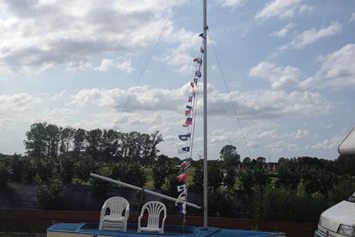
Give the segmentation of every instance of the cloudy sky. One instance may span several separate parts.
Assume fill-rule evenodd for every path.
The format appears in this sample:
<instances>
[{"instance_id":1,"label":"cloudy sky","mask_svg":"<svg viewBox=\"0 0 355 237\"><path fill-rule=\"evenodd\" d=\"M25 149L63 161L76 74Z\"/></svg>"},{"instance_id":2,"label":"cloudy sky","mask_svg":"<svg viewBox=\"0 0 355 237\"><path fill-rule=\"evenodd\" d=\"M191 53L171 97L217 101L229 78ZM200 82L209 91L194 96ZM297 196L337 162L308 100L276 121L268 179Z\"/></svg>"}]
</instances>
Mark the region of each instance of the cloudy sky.
<instances>
[{"instance_id":1,"label":"cloudy sky","mask_svg":"<svg viewBox=\"0 0 355 237\"><path fill-rule=\"evenodd\" d=\"M178 134L184 134L184 110L190 90L189 82L193 80L195 67L192 59L199 55L201 39L198 35L202 32L202 5L200 0L179 0L175 8L176 0L93 0L89 1L79 0L0 0L0 153L10 154L25 152L23 141L31 123L42 122L87 129L117 129L124 132L137 131L144 133L161 132L165 141L158 146L163 154L185 158L176 151L184 145L178 138ZM262 156L275 161L280 157L309 156L330 159L338 158L337 147L344 137L355 125L354 91L355 93L355 0L259 0L208 0L209 43L208 48L208 127L209 159L217 159L220 149L227 144L235 145L243 158L250 155L254 158ZM198 159L197 153L202 154L201 100L197 108L196 132L194 143L193 158ZM240 120L241 130L234 111L233 104ZM126 111L120 114L127 103Z\"/></svg>"}]
</instances>

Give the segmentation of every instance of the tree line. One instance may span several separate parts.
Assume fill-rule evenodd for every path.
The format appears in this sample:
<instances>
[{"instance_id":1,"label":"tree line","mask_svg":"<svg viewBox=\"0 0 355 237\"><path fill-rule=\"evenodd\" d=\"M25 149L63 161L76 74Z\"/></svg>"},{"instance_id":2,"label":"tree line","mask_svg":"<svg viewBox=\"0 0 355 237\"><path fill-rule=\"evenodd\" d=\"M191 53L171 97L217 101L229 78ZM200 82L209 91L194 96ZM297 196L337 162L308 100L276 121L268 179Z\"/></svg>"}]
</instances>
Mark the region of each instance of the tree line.
<instances>
[{"instance_id":1,"label":"tree line","mask_svg":"<svg viewBox=\"0 0 355 237\"><path fill-rule=\"evenodd\" d=\"M99 129L87 130L80 128L76 129L69 126L64 128L54 124L40 123L35 123L30 126L30 130L25 133L27 138L24 142L27 155L33 158L56 158L61 155L65 155L74 158L89 156L98 161L116 161L127 160L139 162L145 166L151 166L159 151L157 145L164 140L162 135L157 131L151 134L140 133L135 131L127 133L119 132L112 129Z\"/></svg>"}]
</instances>

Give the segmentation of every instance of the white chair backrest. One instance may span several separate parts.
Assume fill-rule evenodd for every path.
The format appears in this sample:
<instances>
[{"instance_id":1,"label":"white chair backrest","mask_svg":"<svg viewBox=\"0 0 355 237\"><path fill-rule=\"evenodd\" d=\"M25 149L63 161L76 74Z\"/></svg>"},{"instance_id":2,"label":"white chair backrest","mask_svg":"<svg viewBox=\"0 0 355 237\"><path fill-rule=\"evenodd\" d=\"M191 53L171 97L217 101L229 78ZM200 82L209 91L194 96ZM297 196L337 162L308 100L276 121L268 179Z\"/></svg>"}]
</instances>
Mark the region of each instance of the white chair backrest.
<instances>
[{"instance_id":1,"label":"white chair backrest","mask_svg":"<svg viewBox=\"0 0 355 237\"><path fill-rule=\"evenodd\" d=\"M140 218L143 217L144 214L147 209L148 214L147 225L147 229L154 228L159 228L160 215L163 211L163 217L162 224L161 228L163 229L164 227L164 223L166 218L167 212L166 206L162 203L158 201L152 201L145 203L142 208Z\"/></svg>"},{"instance_id":2,"label":"white chair backrest","mask_svg":"<svg viewBox=\"0 0 355 237\"><path fill-rule=\"evenodd\" d=\"M103 206L103 208L109 208L110 210L110 216L115 217L121 217L123 213L124 212L128 210L129 210L129 202L125 199L121 197L113 197L106 200ZM129 214L130 213L125 213L125 216Z\"/></svg>"},{"instance_id":3,"label":"white chair backrest","mask_svg":"<svg viewBox=\"0 0 355 237\"><path fill-rule=\"evenodd\" d=\"M99 230L105 229L112 230L120 230L127 231L127 225L129 214L129 210L130 206L129 202L125 199L121 197L112 197L108 199L107 199L103 205L101 211L100 219ZM111 210L110 211L108 215L106 215L107 209Z\"/></svg>"}]
</instances>

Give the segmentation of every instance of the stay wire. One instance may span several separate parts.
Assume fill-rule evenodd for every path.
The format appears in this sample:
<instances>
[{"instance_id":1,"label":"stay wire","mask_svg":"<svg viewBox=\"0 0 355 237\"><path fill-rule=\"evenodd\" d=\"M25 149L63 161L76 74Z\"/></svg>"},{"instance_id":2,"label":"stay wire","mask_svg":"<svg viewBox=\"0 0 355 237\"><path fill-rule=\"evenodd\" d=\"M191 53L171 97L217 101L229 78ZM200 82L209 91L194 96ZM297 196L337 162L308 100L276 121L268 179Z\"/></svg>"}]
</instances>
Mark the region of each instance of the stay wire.
<instances>
[{"instance_id":1,"label":"stay wire","mask_svg":"<svg viewBox=\"0 0 355 237\"><path fill-rule=\"evenodd\" d=\"M166 22L162 31L159 36L157 41L149 56L147 61L144 66L138 79L128 99L123 108L119 117L115 123L113 129L115 129L123 114L126 109L127 106L141 79L145 71L148 64L151 59L164 32L174 12L179 1L180 0L177 0Z\"/></svg>"},{"instance_id":2,"label":"stay wire","mask_svg":"<svg viewBox=\"0 0 355 237\"><path fill-rule=\"evenodd\" d=\"M226 80L221 66L220 63L218 56L213 43L211 36L209 31L207 31L210 39L211 39L210 41L215 55L217 62L219 68L223 79L229 96L229 98L231 102L234 112L236 116L239 127L241 131L242 136L248 152L250 158L252 158L249 147L248 147L244 133L241 125L240 122L237 111L233 102L231 96Z\"/></svg>"}]
</instances>

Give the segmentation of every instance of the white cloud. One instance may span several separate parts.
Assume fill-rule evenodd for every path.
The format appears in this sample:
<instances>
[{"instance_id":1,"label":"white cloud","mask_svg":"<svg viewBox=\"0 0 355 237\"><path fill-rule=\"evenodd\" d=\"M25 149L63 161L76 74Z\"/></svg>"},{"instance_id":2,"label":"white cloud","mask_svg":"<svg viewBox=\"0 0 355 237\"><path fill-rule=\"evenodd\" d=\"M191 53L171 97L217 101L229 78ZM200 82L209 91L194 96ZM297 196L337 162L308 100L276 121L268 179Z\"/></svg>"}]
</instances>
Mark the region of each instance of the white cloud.
<instances>
[{"instance_id":1,"label":"white cloud","mask_svg":"<svg viewBox=\"0 0 355 237\"><path fill-rule=\"evenodd\" d=\"M66 98L68 96L68 92L65 90L64 90L59 93L49 97L49 100L56 101L62 100Z\"/></svg>"},{"instance_id":2,"label":"white cloud","mask_svg":"<svg viewBox=\"0 0 355 237\"><path fill-rule=\"evenodd\" d=\"M299 150L299 146L296 144L291 144L284 141L276 141L278 142L269 145L268 147L272 149L270 150L273 152L280 152L291 151L295 151Z\"/></svg>"},{"instance_id":3,"label":"white cloud","mask_svg":"<svg viewBox=\"0 0 355 237\"><path fill-rule=\"evenodd\" d=\"M77 61L69 62L68 66L66 70L67 71L80 71L91 68L92 67L92 63L91 63L87 61L79 60Z\"/></svg>"},{"instance_id":4,"label":"white cloud","mask_svg":"<svg viewBox=\"0 0 355 237\"><path fill-rule=\"evenodd\" d=\"M249 76L253 77L266 78L271 82L271 85L272 89L281 89L294 85L298 83L302 75L301 71L298 68L290 66L283 67L285 68L277 67L276 65L263 61L258 64L258 65L254 67L249 70Z\"/></svg>"},{"instance_id":5,"label":"white cloud","mask_svg":"<svg viewBox=\"0 0 355 237\"><path fill-rule=\"evenodd\" d=\"M18 93L20 94L8 95L1 95L0 93L0 114L10 114L14 112L25 112L33 108L34 106L42 101L42 99L38 97L35 97L25 93Z\"/></svg>"},{"instance_id":6,"label":"white cloud","mask_svg":"<svg viewBox=\"0 0 355 237\"><path fill-rule=\"evenodd\" d=\"M301 13L305 12L313 8L310 5L302 4L302 0L273 0L265 4L265 5L263 9L258 12L255 16L255 19L268 19L273 17L286 18L290 18L294 17L295 13L298 11Z\"/></svg>"},{"instance_id":7,"label":"white cloud","mask_svg":"<svg viewBox=\"0 0 355 237\"><path fill-rule=\"evenodd\" d=\"M137 50L150 48L156 41L166 23L169 12L175 3L171 1L162 0L148 1L132 1L128 0L119 2L110 0L104 4L97 0L93 0L88 3L82 0L64 1L26 1L16 2L9 0L1 0L2 10L2 17L0 24L1 39L0 44L0 71L18 73L25 72L40 72L57 65L68 64L68 71L84 70L91 67L92 62L95 58L105 55L119 56ZM168 43L181 43L185 43L184 39L169 37L175 34L179 34L180 29L175 28L170 20L163 36L162 40ZM128 72L131 67L126 63L119 67Z\"/></svg>"},{"instance_id":8,"label":"white cloud","mask_svg":"<svg viewBox=\"0 0 355 237\"><path fill-rule=\"evenodd\" d=\"M103 72L106 72L115 67L115 65L112 59L103 58L101 63L100 66L96 67L95 70Z\"/></svg>"},{"instance_id":9,"label":"white cloud","mask_svg":"<svg viewBox=\"0 0 355 237\"><path fill-rule=\"evenodd\" d=\"M231 7L232 9L232 10L238 7L243 5L245 1L246 0L218 0L219 3L221 3L223 7Z\"/></svg>"},{"instance_id":10,"label":"white cloud","mask_svg":"<svg viewBox=\"0 0 355 237\"><path fill-rule=\"evenodd\" d=\"M338 147L340 143L344 138L344 136L338 135L330 139L327 139L322 142L320 142L314 145L307 145L306 148L309 148L317 150L322 149L326 150L327 149L334 149Z\"/></svg>"},{"instance_id":11,"label":"white cloud","mask_svg":"<svg viewBox=\"0 0 355 237\"><path fill-rule=\"evenodd\" d=\"M320 70L316 74L316 75L305 80L300 83L300 88L319 88L328 86L336 89L343 88L347 86L355 86L355 44L348 44L336 51L327 55L319 57L319 61L322 63Z\"/></svg>"},{"instance_id":12,"label":"white cloud","mask_svg":"<svg viewBox=\"0 0 355 237\"><path fill-rule=\"evenodd\" d=\"M317 30L314 28L307 30L300 34L296 35L294 39L290 42L287 44L280 47L281 50L290 49L299 49L316 42L317 41L321 39L339 34L342 30L342 26L340 23L336 22L332 22L327 28L319 28L321 29Z\"/></svg>"},{"instance_id":13,"label":"white cloud","mask_svg":"<svg viewBox=\"0 0 355 237\"><path fill-rule=\"evenodd\" d=\"M271 130L265 131L259 134L257 138L265 138L280 139L289 138L298 139L304 137L308 135L309 131L307 130L298 129L296 132L280 134L277 134L276 129Z\"/></svg>"},{"instance_id":14,"label":"white cloud","mask_svg":"<svg viewBox=\"0 0 355 237\"><path fill-rule=\"evenodd\" d=\"M288 31L296 25L292 23L290 23L288 24L278 31L273 32L269 35L273 37L283 38L287 35Z\"/></svg>"},{"instance_id":15,"label":"white cloud","mask_svg":"<svg viewBox=\"0 0 355 237\"><path fill-rule=\"evenodd\" d=\"M349 20L349 23L353 22L354 20L355 22L355 11L354 11L351 16Z\"/></svg>"},{"instance_id":16,"label":"white cloud","mask_svg":"<svg viewBox=\"0 0 355 237\"><path fill-rule=\"evenodd\" d=\"M300 8L299 7L299 12L302 13L309 11L313 11L314 9L314 7L306 4L302 4Z\"/></svg>"},{"instance_id":17,"label":"white cloud","mask_svg":"<svg viewBox=\"0 0 355 237\"><path fill-rule=\"evenodd\" d=\"M121 70L127 72L125 73L130 73L134 70L133 69L131 66L131 60L126 60L128 61L125 61L121 63L117 63L117 66L116 67Z\"/></svg>"}]
</instances>

